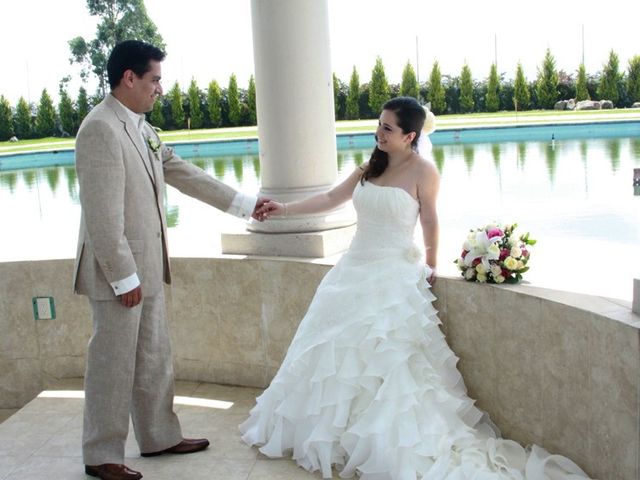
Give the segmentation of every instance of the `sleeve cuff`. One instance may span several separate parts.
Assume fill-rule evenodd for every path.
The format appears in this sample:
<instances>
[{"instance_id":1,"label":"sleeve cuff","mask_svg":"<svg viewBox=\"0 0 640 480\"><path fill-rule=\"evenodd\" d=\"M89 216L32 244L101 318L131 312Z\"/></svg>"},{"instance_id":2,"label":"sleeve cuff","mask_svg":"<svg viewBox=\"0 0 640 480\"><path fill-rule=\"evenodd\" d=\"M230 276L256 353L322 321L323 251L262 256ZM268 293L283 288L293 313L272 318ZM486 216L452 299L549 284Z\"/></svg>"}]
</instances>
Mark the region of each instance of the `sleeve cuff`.
<instances>
[{"instance_id":1,"label":"sleeve cuff","mask_svg":"<svg viewBox=\"0 0 640 480\"><path fill-rule=\"evenodd\" d=\"M140 282L137 273L133 273L133 274L126 278L118 281L113 282L110 284L116 296L118 296L127 293L136 288L140 285Z\"/></svg>"},{"instance_id":2,"label":"sleeve cuff","mask_svg":"<svg viewBox=\"0 0 640 480\"><path fill-rule=\"evenodd\" d=\"M258 199L257 200L257 196L244 194L241 192L237 192L230 206L226 212L232 215L248 220L253 212Z\"/></svg>"}]
</instances>

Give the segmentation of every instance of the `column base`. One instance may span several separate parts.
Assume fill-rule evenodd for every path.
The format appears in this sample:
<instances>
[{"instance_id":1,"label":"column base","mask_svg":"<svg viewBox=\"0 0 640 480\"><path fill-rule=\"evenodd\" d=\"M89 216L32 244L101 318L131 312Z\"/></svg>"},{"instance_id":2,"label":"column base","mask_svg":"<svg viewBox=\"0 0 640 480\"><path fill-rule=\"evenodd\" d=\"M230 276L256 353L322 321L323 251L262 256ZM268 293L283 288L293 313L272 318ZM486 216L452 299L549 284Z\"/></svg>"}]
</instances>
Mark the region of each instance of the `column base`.
<instances>
[{"instance_id":1,"label":"column base","mask_svg":"<svg viewBox=\"0 0 640 480\"><path fill-rule=\"evenodd\" d=\"M222 254L272 256L320 258L328 257L346 250L349 246L356 229L355 225L345 227L308 233L258 233L245 231L229 233L223 233L221 237Z\"/></svg>"}]
</instances>

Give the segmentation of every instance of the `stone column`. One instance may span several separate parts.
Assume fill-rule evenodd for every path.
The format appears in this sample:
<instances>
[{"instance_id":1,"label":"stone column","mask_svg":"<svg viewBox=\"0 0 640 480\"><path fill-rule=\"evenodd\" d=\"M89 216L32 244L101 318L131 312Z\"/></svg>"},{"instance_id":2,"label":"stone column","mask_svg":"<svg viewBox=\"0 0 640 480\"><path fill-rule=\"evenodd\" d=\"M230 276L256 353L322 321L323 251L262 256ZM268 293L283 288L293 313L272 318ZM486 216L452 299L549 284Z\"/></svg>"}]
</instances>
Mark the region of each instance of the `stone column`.
<instances>
[{"instance_id":1,"label":"stone column","mask_svg":"<svg viewBox=\"0 0 640 480\"><path fill-rule=\"evenodd\" d=\"M634 314L640 315L640 278L636 278L632 281L634 281L633 295L632 304L632 310Z\"/></svg>"},{"instance_id":2,"label":"stone column","mask_svg":"<svg viewBox=\"0 0 640 480\"><path fill-rule=\"evenodd\" d=\"M261 172L261 196L288 202L326 191L337 181L337 161L332 72L331 67L327 0L252 0L252 17L257 109ZM351 210L341 208L336 211L315 215L271 219L263 223L252 221L248 227L249 233L223 235L222 242L223 253L299 256L326 256L344 249L352 236L352 229L346 227L354 224L355 220Z\"/></svg>"}]
</instances>

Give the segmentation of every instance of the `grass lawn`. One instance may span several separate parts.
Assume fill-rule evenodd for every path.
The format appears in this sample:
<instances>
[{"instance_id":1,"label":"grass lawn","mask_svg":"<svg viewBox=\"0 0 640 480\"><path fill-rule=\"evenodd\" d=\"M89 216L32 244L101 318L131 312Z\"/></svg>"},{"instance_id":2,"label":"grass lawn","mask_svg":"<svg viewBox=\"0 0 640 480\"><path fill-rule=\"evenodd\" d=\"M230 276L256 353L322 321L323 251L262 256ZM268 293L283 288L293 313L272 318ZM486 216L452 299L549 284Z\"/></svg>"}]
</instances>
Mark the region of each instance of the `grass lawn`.
<instances>
[{"instance_id":1,"label":"grass lawn","mask_svg":"<svg viewBox=\"0 0 640 480\"><path fill-rule=\"evenodd\" d=\"M614 109L612 110L578 111L556 111L550 110L536 111L458 114L454 115L442 115L437 117L437 124L439 129L456 128L464 128L493 125L499 126L570 122L626 120L640 120L640 109ZM212 129L167 131L159 133L164 142L182 142L232 139L258 137L257 127L243 127ZM17 153L31 151L70 149L74 148L75 142L74 138L63 139L54 137L14 142L0 142L0 154ZM336 122L336 133L353 132L370 132L374 130L377 123L376 119L363 120L341 121Z\"/></svg>"}]
</instances>

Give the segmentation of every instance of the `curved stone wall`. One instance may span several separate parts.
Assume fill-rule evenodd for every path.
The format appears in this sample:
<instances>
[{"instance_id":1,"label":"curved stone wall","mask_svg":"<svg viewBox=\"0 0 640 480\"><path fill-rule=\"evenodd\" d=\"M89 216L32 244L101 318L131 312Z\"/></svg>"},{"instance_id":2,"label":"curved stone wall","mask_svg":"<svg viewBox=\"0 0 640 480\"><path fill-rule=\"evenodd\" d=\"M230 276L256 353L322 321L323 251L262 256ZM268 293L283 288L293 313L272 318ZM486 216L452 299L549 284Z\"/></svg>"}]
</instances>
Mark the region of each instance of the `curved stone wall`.
<instances>
[{"instance_id":1,"label":"curved stone wall","mask_svg":"<svg viewBox=\"0 0 640 480\"><path fill-rule=\"evenodd\" d=\"M451 346L460 359L459 365L470 393L507 436L525 444L535 443L576 460L592 477L612 479L640 478L638 468L640 441L640 317L632 313L629 304L600 298L536 288L528 285L508 286L477 285L451 278L440 278L434 288L443 329ZM306 260L224 258L172 259L174 284L166 291L177 379L265 387L273 376L321 278L331 266ZM0 263L0 408L19 408L58 379L83 376L85 348L92 329L87 299L71 294L72 260L51 260L47 261ZM57 318L53 320L34 320L32 302L34 296L54 296Z\"/></svg>"}]
</instances>

